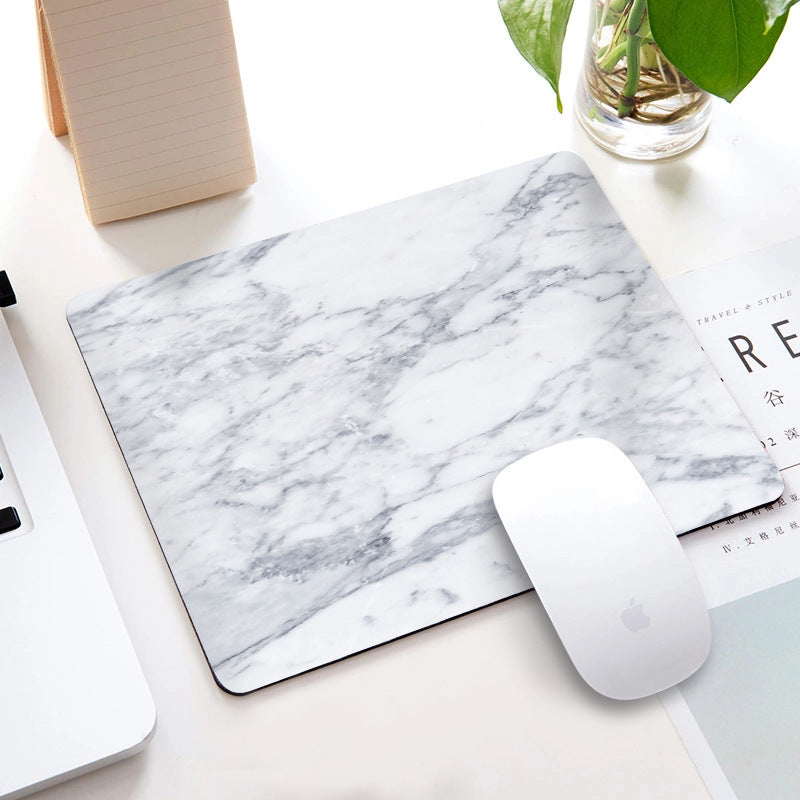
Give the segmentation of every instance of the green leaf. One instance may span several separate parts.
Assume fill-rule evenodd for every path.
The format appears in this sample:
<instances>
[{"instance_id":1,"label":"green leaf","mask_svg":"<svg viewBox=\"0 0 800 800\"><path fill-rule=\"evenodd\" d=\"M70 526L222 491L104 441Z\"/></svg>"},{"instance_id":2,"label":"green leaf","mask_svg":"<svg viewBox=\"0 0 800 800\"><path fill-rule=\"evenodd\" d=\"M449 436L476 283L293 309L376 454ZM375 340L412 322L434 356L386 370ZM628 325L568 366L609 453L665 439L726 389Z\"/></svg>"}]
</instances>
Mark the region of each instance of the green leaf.
<instances>
[{"instance_id":1,"label":"green leaf","mask_svg":"<svg viewBox=\"0 0 800 800\"><path fill-rule=\"evenodd\" d=\"M769 57L786 23L786 13L779 17L765 34L765 16L762 4L773 0L648 0L648 10L653 38L669 61L699 87L731 102L755 76Z\"/></svg>"},{"instance_id":2,"label":"green leaf","mask_svg":"<svg viewBox=\"0 0 800 800\"><path fill-rule=\"evenodd\" d=\"M798 0L758 0L764 11L766 19L766 24L765 31L769 31L779 17L783 16Z\"/></svg>"},{"instance_id":3,"label":"green leaf","mask_svg":"<svg viewBox=\"0 0 800 800\"><path fill-rule=\"evenodd\" d=\"M561 69L563 43L574 0L499 0L498 4L503 18L512 40L521 54L539 74L549 82L556 94L558 111L562 113L563 107L559 91L559 81Z\"/></svg>"}]
</instances>

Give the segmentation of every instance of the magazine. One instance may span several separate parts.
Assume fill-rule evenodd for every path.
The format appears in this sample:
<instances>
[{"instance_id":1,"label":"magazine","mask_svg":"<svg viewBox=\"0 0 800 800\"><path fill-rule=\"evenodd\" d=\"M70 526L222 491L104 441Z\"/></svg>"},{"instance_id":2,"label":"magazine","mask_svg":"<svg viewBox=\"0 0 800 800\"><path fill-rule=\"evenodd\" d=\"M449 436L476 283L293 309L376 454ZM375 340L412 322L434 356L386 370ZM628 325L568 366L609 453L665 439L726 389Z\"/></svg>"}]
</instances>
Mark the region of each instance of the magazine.
<instances>
[{"instance_id":1,"label":"magazine","mask_svg":"<svg viewBox=\"0 0 800 800\"><path fill-rule=\"evenodd\" d=\"M800 240L794 240L667 280L666 286L731 393L784 477L785 491L775 503L730 518L681 538L682 543L698 574L711 610L713 646L708 661L696 674L660 697L714 799L754 800L800 798L800 769L796 761L800 746L800 516L800 269Z\"/></svg>"}]
</instances>

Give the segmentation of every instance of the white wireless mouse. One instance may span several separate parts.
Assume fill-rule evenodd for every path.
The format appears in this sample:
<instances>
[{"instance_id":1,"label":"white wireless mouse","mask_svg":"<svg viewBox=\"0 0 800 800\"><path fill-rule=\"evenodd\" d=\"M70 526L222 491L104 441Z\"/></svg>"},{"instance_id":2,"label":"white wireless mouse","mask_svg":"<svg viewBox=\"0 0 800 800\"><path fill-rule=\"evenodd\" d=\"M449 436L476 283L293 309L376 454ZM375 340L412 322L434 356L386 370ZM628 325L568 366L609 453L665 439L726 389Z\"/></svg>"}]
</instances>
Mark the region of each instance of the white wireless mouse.
<instances>
[{"instance_id":1,"label":"white wireless mouse","mask_svg":"<svg viewBox=\"0 0 800 800\"><path fill-rule=\"evenodd\" d=\"M711 638L708 608L696 576L660 506L627 456L610 442L595 438L579 438L535 452L506 467L494 480L493 497L502 522L558 634L578 672L595 691L614 699L635 699L657 693L684 680L701 666L709 653Z\"/></svg>"}]
</instances>

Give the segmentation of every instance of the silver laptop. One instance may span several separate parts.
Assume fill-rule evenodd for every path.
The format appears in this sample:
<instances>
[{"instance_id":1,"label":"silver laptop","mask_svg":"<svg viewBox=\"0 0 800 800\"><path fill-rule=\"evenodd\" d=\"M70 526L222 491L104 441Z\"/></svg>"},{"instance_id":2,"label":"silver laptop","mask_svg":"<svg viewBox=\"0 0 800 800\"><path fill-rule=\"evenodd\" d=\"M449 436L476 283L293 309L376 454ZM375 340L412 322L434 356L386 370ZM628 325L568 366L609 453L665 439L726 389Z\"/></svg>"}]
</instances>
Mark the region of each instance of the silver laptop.
<instances>
[{"instance_id":1,"label":"silver laptop","mask_svg":"<svg viewBox=\"0 0 800 800\"><path fill-rule=\"evenodd\" d=\"M4 316L0 313L0 582L0 799L16 798L135 753L147 743L156 725L154 704L118 610L8 330ZM0 304L8 304L13 298L0 284ZM8 314L23 313L13 308Z\"/></svg>"}]
</instances>

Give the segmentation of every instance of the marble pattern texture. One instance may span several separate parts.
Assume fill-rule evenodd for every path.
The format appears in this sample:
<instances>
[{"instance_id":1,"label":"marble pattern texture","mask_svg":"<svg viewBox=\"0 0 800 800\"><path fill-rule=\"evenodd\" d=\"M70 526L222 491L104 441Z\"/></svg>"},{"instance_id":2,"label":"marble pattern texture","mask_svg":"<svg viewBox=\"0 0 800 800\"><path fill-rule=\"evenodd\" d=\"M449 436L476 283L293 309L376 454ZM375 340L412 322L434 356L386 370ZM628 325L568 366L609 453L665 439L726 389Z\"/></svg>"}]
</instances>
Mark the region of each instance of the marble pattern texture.
<instances>
[{"instance_id":1,"label":"marble pattern texture","mask_svg":"<svg viewBox=\"0 0 800 800\"><path fill-rule=\"evenodd\" d=\"M679 533L777 498L783 483L652 271L580 158L564 152L80 296L69 306L70 323L216 679L228 692L245 693L531 588L490 501L492 479L506 464L540 447L583 434L609 438L631 456Z\"/></svg>"}]
</instances>

